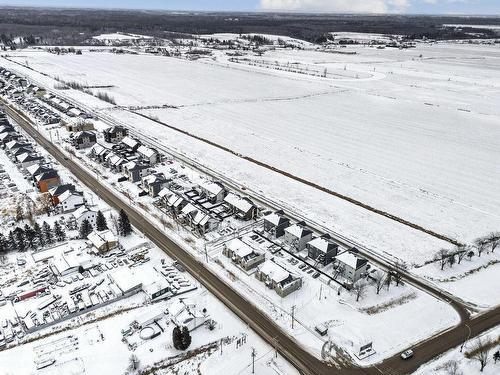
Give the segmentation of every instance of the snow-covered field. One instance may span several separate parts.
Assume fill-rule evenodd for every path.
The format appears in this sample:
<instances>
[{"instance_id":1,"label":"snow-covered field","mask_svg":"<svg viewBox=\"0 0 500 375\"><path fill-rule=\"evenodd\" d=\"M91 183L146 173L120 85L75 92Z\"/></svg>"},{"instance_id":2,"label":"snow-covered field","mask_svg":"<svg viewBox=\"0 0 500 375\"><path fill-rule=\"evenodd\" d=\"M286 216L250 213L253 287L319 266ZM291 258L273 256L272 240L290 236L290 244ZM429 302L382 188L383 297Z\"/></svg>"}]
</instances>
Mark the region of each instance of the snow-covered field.
<instances>
[{"instance_id":1,"label":"snow-covered field","mask_svg":"<svg viewBox=\"0 0 500 375\"><path fill-rule=\"evenodd\" d=\"M500 99L498 71L499 47L441 44L437 45L419 45L416 49L404 50L351 47L356 56L308 51L275 50L265 54L263 58L303 62L372 75L370 79L328 79L222 62L194 62L154 56L121 56L103 53L78 56L58 56L41 52L24 52L20 62L27 61L33 69L68 80L98 85L114 85L108 92L121 106L177 106L177 109L148 109L143 111L168 123L341 193L435 231L466 242L500 228L500 188L498 181L500 150L499 108L496 104ZM350 205L326 194L290 181L205 145L126 112L112 110L108 114L127 121L139 130L183 151L250 186L292 204L313 217L369 246L401 257L410 263L420 263L431 258L434 252L445 243ZM27 74L40 78L34 71L25 70ZM272 184L263 181L281 181Z\"/></svg>"}]
</instances>

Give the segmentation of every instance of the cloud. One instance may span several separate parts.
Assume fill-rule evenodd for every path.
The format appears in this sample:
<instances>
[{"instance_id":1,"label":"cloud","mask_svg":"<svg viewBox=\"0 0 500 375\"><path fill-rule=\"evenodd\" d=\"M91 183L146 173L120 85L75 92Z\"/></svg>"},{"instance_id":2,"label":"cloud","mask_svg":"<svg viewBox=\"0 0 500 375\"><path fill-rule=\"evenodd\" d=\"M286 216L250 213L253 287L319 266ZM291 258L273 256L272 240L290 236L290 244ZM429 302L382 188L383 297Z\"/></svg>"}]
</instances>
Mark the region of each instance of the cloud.
<instances>
[{"instance_id":1,"label":"cloud","mask_svg":"<svg viewBox=\"0 0 500 375\"><path fill-rule=\"evenodd\" d=\"M260 9L268 11L286 11L309 12L356 12L379 13L401 12L408 8L410 4L410 0L260 0Z\"/></svg>"}]
</instances>

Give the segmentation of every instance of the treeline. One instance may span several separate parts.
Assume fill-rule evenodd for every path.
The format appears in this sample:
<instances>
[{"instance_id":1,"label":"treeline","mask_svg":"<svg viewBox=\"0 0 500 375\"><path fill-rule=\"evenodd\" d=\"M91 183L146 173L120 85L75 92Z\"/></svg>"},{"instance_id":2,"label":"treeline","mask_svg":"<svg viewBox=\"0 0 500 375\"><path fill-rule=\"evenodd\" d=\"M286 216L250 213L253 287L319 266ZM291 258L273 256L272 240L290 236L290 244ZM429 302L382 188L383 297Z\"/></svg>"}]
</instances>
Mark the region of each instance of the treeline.
<instances>
[{"instance_id":1,"label":"treeline","mask_svg":"<svg viewBox=\"0 0 500 375\"><path fill-rule=\"evenodd\" d=\"M12 251L16 251L37 250L46 246L65 241L67 237L64 227L57 220L52 228L45 220L41 226L35 222L33 226L27 224L23 227L19 226L9 232L7 236L5 236L0 232L0 254Z\"/></svg>"}]
</instances>

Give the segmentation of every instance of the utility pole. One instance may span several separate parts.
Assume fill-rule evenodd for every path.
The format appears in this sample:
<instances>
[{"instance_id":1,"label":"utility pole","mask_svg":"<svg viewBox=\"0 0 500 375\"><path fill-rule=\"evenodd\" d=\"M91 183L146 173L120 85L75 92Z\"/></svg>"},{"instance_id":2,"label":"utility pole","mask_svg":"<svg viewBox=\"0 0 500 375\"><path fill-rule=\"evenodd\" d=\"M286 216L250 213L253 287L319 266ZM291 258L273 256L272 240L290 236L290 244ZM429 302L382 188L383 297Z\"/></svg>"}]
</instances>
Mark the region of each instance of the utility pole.
<instances>
[{"instance_id":1,"label":"utility pole","mask_svg":"<svg viewBox=\"0 0 500 375\"><path fill-rule=\"evenodd\" d=\"M223 352L223 339L221 339L220 342L220 353L222 356Z\"/></svg>"},{"instance_id":2,"label":"utility pole","mask_svg":"<svg viewBox=\"0 0 500 375\"><path fill-rule=\"evenodd\" d=\"M279 357L278 356L278 339L279 338L275 337L274 336L273 341L275 349L275 358Z\"/></svg>"},{"instance_id":3,"label":"utility pole","mask_svg":"<svg viewBox=\"0 0 500 375\"><path fill-rule=\"evenodd\" d=\"M321 301L322 293L322 283L320 286L319 300Z\"/></svg>"},{"instance_id":4,"label":"utility pole","mask_svg":"<svg viewBox=\"0 0 500 375\"><path fill-rule=\"evenodd\" d=\"M206 263L208 263L208 256L207 247L205 243L204 247L205 255Z\"/></svg>"},{"instance_id":5,"label":"utility pole","mask_svg":"<svg viewBox=\"0 0 500 375\"><path fill-rule=\"evenodd\" d=\"M255 372L255 361L256 353L255 348L252 348L252 354L251 352L252 360L252 374L256 373Z\"/></svg>"},{"instance_id":6,"label":"utility pole","mask_svg":"<svg viewBox=\"0 0 500 375\"><path fill-rule=\"evenodd\" d=\"M291 314L292 322L291 327L293 330L294 326L294 316L296 305L293 305L291 309Z\"/></svg>"}]
</instances>

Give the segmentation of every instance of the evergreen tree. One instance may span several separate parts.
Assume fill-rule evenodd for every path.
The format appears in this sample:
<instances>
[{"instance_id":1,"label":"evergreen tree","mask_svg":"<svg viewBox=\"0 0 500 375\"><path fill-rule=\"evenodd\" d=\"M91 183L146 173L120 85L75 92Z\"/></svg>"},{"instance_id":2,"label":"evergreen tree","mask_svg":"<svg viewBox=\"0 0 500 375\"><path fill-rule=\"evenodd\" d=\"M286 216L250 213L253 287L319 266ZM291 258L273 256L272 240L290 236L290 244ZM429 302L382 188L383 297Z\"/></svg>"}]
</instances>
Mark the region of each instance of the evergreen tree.
<instances>
[{"instance_id":1,"label":"evergreen tree","mask_svg":"<svg viewBox=\"0 0 500 375\"><path fill-rule=\"evenodd\" d=\"M192 339L191 338L190 333L187 327L183 325L182 330L182 350L184 350L188 349L191 344Z\"/></svg>"},{"instance_id":2,"label":"evergreen tree","mask_svg":"<svg viewBox=\"0 0 500 375\"><path fill-rule=\"evenodd\" d=\"M25 239L29 248L34 248L35 243L36 235L35 231L30 226L26 224L24 228L24 231Z\"/></svg>"},{"instance_id":3,"label":"evergreen tree","mask_svg":"<svg viewBox=\"0 0 500 375\"><path fill-rule=\"evenodd\" d=\"M54 232L56 239L58 242L62 242L66 240L66 234L58 221L57 220L54 226Z\"/></svg>"},{"instance_id":4,"label":"evergreen tree","mask_svg":"<svg viewBox=\"0 0 500 375\"><path fill-rule=\"evenodd\" d=\"M38 244L38 246L42 247L45 246L45 241L43 237L41 228L37 221L35 222L33 226L33 229L35 233L35 238Z\"/></svg>"},{"instance_id":5,"label":"evergreen tree","mask_svg":"<svg viewBox=\"0 0 500 375\"><path fill-rule=\"evenodd\" d=\"M86 218L82 223L79 230L79 234L81 239L85 239L93 230L93 228L89 221Z\"/></svg>"},{"instance_id":6,"label":"evergreen tree","mask_svg":"<svg viewBox=\"0 0 500 375\"><path fill-rule=\"evenodd\" d=\"M96 225L98 231L103 231L108 229L107 222L105 217L101 211L100 210L97 212Z\"/></svg>"},{"instance_id":7,"label":"evergreen tree","mask_svg":"<svg viewBox=\"0 0 500 375\"><path fill-rule=\"evenodd\" d=\"M128 217L123 208L120 212L119 223L119 227L120 235L125 236L127 236L131 234L132 230L132 228Z\"/></svg>"},{"instance_id":8,"label":"evergreen tree","mask_svg":"<svg viewBox=\"0 0 500 375\"><path fill-rule=\"evenodd\" d=\"M6 253L8 249L7 246L7 241L5 237L1 232L0 235L0 254L2 254Z\"/></svg>"},{"instance_id":9,"label":"evergreen tree","mask_svg":"<svg viewBox=\"0 0 500 375\"><path fill-rule=\"evenodd\" d=\"M181 349L182 343L182 332L180 328L181 327L175 326L172 333L172 339L174 347L174 348L178 350L183 350Z\"/></svg>"},{"instance_id":10,"label":"evergreen tree","mask_svg":"<svg viewBox=\"0 0 500 375\"><path fill-rule=\"evenodd\" d=\"M17 246L16 241L14 234L15 233L11 230L9 233L8 238L7 248L9 251L13 251L17 250Z\"/></svg>"},{"instance_id":11,"label":"evergreen tree","mask_svg":"<svg viewBox=\"0 0 500 375\"><path fill-rule=\"evenodd\" d=\"M16 245L18 251L25 251L26 249L26 243L23 229L18 227L14 230L14 234Z\"/></svg>"},{"instance_id":12,"label":"evergreen tree","mask_svg":"<svg viewBox=\"0 0 500 375\"><path fill-rule=\"evenodd\" d=\"M53 234L52 229L48 223L44 221L42 225L42 230L44 239L46 244L50 245L54 243L54 238Z\"/></svg>"}]
</instances>

